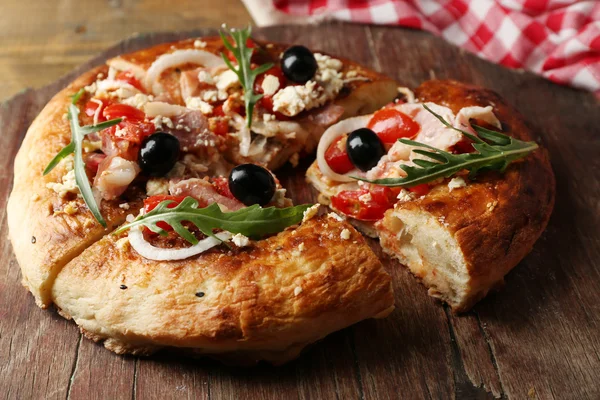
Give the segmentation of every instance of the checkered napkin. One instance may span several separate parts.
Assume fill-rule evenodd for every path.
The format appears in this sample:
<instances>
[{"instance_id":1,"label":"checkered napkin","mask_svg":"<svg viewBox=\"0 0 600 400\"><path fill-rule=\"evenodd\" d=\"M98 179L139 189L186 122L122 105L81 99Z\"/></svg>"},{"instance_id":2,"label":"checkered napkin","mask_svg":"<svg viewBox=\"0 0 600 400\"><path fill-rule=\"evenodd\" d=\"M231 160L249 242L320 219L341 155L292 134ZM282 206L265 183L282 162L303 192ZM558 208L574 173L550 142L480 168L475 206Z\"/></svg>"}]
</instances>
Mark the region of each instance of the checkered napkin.
<instances>
[{"instance_id":1,"label":"checkered napkin","mask_svg":"<svg viewBox=\"0 0 600 400\"><path fill-rule=\"evenodd\" d=\"M243 0L256 23L260 26L288 23L312 23L331 19L362 23L405 26L429 31L488 60L513 68L521 68L539 74L554 82L593 91L600 98L600 0L439 0Z\"/></svg>"}]
</instances>

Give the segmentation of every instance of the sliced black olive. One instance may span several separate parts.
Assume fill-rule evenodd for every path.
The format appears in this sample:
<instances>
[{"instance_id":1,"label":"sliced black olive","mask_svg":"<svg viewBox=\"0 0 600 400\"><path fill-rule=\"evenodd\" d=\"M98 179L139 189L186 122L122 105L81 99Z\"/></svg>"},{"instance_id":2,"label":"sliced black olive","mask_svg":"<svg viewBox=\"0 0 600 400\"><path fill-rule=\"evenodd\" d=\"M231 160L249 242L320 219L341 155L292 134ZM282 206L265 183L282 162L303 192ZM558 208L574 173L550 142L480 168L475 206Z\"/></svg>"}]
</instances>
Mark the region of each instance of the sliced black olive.
<instances>
[{"instance_id":1,"label":"sliced black olive","mask_svg":"<svg viewBox=\"0 0 600 400\"><path fill-rule=\"evenodd\" d=\"M360 128L349 134L346 144L346 150L352 164L362 171L367 171L375 167L385 152L384 146L378 136L371 130L367 128Z\"/></svg>"},{"instance_id":2,"label":"sliced black olive","mask_svg":"<svg viewBox=\"0 0 600 400\"><path fill-rule=\"evenodd\" d=\"M312 52L304 46L297 45L289 48L284 52L281 61L281 67L284 74L291 81L298 83L305 83L314 77L318 67L317 62Z\"/></svg>"},{"instance_id":3,"label":"sliced black olive","mask_svg":"<svg viewBox=\"0 0 600 400\"><path fill-rule=\"evenodd\" d=\"M263 206L270 202L274 195L276 187L275 181L271 173L264 168L254 164L242 164L233 168L229 176L228 182L231 193L239 200L243 203L248 206L255 204Z\"/></svg>"},{"instance_id":4,"label":"sliced black olive","mask_svg":"<svg viewBox=\"0 0 600 400\"><path fill-rule=\"evenodd\" d=\"M167 133L157 132L146 138L142 143L139 153L138 162L143 172L151 176L163 176L171 170L177 161L180 153L180 144L178 139L174 136Z\"/></svg>"}]
</instances>

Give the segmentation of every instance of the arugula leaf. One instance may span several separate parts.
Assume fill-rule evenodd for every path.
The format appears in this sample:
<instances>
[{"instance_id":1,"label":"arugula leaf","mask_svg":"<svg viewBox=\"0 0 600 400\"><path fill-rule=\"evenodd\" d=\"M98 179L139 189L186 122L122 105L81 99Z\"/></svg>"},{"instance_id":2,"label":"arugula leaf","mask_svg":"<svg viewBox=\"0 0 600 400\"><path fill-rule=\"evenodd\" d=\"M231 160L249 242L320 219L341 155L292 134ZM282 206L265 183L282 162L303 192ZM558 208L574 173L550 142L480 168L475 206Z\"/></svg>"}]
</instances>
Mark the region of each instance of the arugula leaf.
<instances>
[{"instance_id":1,"label":"arugula leaf","mask_svg":"<svg viewBox=\"0 0 600 400\"><path fill-rule=\"evenodd\" d=\"M119 123L123 120L119 118L107 121L95 125L79 126L79 110L76 105L84 90L80 89L77 93L72 96L72 100L67 111L67 117L70 123L71 135L71 142L57 153L57 154L49 163L43 172L43 176L49 174L56 166L61 161L70 154L74 153L74 168L77 188L78 187L86 204L96 219L102 226L106 227L106 223L101 214L98 206L93 195L89 180L85 171L85 165L82 154L82 143L85 136L90 133L94 133Z\"/></svg>"},{"instance_id":2,"label":"arugula leaf","mask_svg":"<svg viewBox=\"0 0 600 400\"><path fill-rule=\"evenodd\" d=\"M356 177L351 178L383 186L397 186L410 187L433 181L440 178L447 178L462 170L468 170L470 178L474 178L480 170L495 170L503 172L510 163L526 156L539 147L535 142L525 142L492 130L487 129L477 125L472 125L478 136L453 127L439 115L434 112L424 104L424 108L431 113L447 127L458 131L473 141L472 146L478 153L453 154L422 143L406 139L398 139L405 144L426 149L414 149L415 153L425 156L434 161L423 159L414 159L413 163L417 166L400 165L407 175L401 178L388 178L372 180Z\"/></svg>"},{"instance_id":3,"label":"arugula leaf","mask_svg":"<svg viewBox=\"0 0 600 400\"><path fill-rule=\"evenodd\" d=\"M161 235L166 236L167 232L158 226L158 222L164 222L168 224L182 237L192 244L198 243L198 239L181 223L187 221L193 224L205 235L215 237L213 230L220 229L234 233L238 233L251 237L259 237L280 232L287 227L298 223L302 220L304 211L312 205L308 204L285 208L277 208L273 207L263 208L258 205L254 205L232 212L222 212L218 205L214 203L204 208L198 208L198 201L191 197L186 197L180 204L173 208L167 208L173 200L166 200L159 203L157 207L116 230L113 234L119 234L135 226L144 226Z\"/></svg>"},{"instance_id":4,"label":"arugula leaf","mask_svg":"<svg viewBox=\"0 0 600 400\"><path fill-rule=\"evenodd\" d=\"M255 105L264 95L254 93L254 82L257 76L265 72L274 65L271 63L264 64L254 69L251 68L251 59L254 49L247 46L247 41L251 35L251 27L241 30L231 29L229 33L236 46L233 46L222 31L219 32L224 45L234 56L238 64L237 69L223 52L221 56L228 67L237 75L244 90L244 96L247 124L248 128L251 128L253 110Z\"/></svg>"}]
</instances>

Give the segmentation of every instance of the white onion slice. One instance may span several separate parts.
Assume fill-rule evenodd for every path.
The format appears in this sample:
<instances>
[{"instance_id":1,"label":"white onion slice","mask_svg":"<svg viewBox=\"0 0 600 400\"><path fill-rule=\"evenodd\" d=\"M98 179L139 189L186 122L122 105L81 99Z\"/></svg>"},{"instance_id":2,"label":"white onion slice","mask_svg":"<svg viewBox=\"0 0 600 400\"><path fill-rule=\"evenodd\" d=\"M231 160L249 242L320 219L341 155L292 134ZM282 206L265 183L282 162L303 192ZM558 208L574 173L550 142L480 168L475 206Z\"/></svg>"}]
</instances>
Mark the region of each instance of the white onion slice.
<instances>
[{"instance_id":1,"label":"white onion slice","mask_svg":"<svg viewBox=\"0 0 600 400\"><path fill-rule=\"evenodd\" d=\"M405 96L407 104L408 103L415 103L415 96L413 91L406 87L398 87L397 89L398 93L402 94Z\"/></svg>"},{"instance_id":2,"label":"white onion slice","mask_svg":"<svg viewBox=\"0 0 600 400\"><path fill-rule=\"evenodd\" d=\"M130 229L128 235L130 243L134 250L142 256L147 259L159 261L182 260L196 255L208 250L220 244L221 241L213 237L208 237L198 242L197 244L187 248L172 249L156 247L145 240L142 232L137 226ZM223 241L229 240L233 235L229 232L221 232L214 235Z\"/></svg>"},{"instance_id":3,"label":"white onion slice","mask_svg":"<svg viewBox=\"0 0 600 400\"><path fill-rule=\"evenodd\" d=\"M158 116L171 117L180 115L185 113L189 110L185 107L164 102L156 101L146 103L143 107L143 110L146 115L151 118Z\"/></svg>"},{"instance_id":4,"label":"white onion slice","mask_svg":"<svg viewBox=\"0 0 600 400\"><path fill-rule=\"evenodd\" d=\"M241 156L248 157L250 149L251 143L251 133L247 126L245 118L238 114L233 112L227 114L232 118L234 128L238 131L237 134L240 143L238 148Z\"/></svg>"},{"instance_id":5,"label":"white onion slice","mask_svg":"<svg viewBox=\"0 0 600 400\"><path fill-rule=\"evenodd\" d=\"M188 63L198 64L210 68L221 66L225 65L225 64L221 57L207 51L194 49L188 49L184 50L177 50L172 53L162 55L155 60L146 72L145 81L145 85L147 89L152 89L153 93L158 94L162 92L162 86L157 81L163 71L169 68Z\"/></svg>"},{"instance_id":6,"label":"white onion slice","mask_svg":"<svg viewBox=\"0 0 600 400\"><path fill-rule=\"evenodd\" d=\"M327 163L324 157L326 152L329 147L338 137L351 132L357 129L366 127L373 114L350 118L339 122L333 125L326 130L320 140L317 150L317 160L319 168L322 174L332 180L340 182L350 182L355 180L348 176L339 174L332 170Z\"/></svg>"},{"instance_id":7,"label":"white onion slice","mask_svg":"<svg viewBox=\"0 0 600 400\"><path fill-rule=\"evenodd\" d=\"M134 76L137 79L141 82L144 82L146 74L145 69L138 65L128 61L120 57L117 57L112 59L108 60L107 64L111 67L119 71L131 72Z\"/></svg>"},{"instance_id":8,"label":"white onion slice","mask_svg":"<svg viewBox=\"0 0 600 400\"><path fill-rule=\"evenodd\" d=\"M501 129L501 124L493 112L493 107L491 106L482 107L478 106L471 106L467 107L463 107L458 113L455 118L454 126L458 128L465 127L471 127L470 123L470 119L479 119L484 121L500 129Z\"/></svg>"}]
</instances>

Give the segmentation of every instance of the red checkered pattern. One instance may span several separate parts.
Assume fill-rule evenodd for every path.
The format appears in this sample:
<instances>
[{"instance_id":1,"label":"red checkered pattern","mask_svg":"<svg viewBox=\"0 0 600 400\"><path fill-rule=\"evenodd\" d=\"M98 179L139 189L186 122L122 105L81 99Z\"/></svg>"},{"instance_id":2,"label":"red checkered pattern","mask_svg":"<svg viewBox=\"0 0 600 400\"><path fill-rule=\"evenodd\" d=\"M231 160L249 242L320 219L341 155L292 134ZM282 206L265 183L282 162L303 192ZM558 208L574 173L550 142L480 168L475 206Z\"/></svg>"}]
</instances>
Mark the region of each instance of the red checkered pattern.
<instances>
[{"instance_id":1,"label":"red checkered pattern","mask_svg":"<svg viewBox=\"0 0 600 400\"><path fill-rule=\"evenodd\" d=\"M555 82L589 90L600 96L600 1L554 0L444 0L273 0L273 6L269 12L288 16L305 17L309 20L332 19L373 24L400 25L429 31L488 60L513 68L522 68L541 75ZM264 24L282 22L285 18L277 19L270 16ZM250 9L256 20L257 11Z\"/></svg>"}]
</instances>

